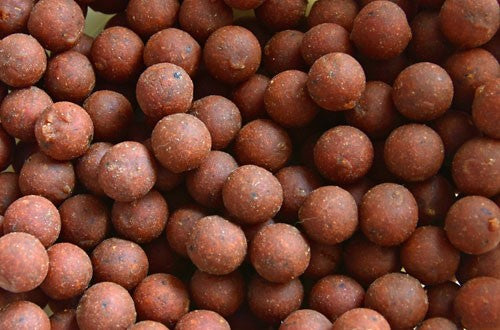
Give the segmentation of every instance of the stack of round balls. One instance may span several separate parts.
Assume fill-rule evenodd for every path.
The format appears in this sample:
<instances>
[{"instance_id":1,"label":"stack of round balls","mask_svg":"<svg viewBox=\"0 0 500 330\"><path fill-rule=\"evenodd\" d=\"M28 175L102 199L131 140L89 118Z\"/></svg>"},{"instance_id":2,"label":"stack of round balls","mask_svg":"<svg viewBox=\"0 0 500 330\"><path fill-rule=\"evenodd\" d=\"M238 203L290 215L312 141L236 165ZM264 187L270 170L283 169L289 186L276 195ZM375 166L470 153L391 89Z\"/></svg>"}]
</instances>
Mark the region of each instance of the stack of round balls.
<instances>
[{"instance_id":1,"label":"stack of round balls","mask_svg":"<svg viewBox=\"0 0 500 330\"><path fill-rule=\"evenodd\" d=\"M500 329L500 36L500 10L497 0L314 0L21 0L1 0L0 5L0 329L162 330L277 329L283 330ZM103 18L112 15L98 35L84 34L86 19Z\"/></svg>"}]
</instances>

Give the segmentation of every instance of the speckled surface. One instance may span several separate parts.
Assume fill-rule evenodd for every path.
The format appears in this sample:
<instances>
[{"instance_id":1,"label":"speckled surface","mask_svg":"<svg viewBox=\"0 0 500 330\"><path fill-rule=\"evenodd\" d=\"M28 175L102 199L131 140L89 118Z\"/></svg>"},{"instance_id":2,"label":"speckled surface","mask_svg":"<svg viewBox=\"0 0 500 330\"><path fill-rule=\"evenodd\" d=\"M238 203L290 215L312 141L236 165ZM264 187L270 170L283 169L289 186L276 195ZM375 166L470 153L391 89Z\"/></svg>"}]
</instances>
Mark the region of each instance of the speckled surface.
<instances>
[{"instance_id":1,"label":"speckled surface","mask_svg":"<svg viewBox=\"0 0 500 330\"><path fill-rule=\"evenodd\" d=\"M303 329L318 330L328 330L332 328L332 323L322 314L314 310L308 309L302 309L294 312L289 315L280 325L279 330L299 330Z\"/></svg>"},{"instance_id":2,"label":"speckled surface","mask_svg":"<svg viewBox=\"0 0 500 330\"><path fill-rule=\"evenodd\" d=\"M161 30L171 27L176 23L178 10L180 6L177 0L133 0L128 2L126 12L128 24L133 31L146 38Z\"/></svg>"},{"instance_id":3,"label":"speckled surface","mask_svg":"<svg viewBox=\"0 0 500 330\"><path fill-rule=\"evenodd\" d=\"M223 317L216 313L212 311L206 310L194 310L181 318L174 328L177 330L193 330L200 329L223 330L230 330L231 328L228 323Z\"/></svg>"},{"instance_id":4,"label":"speckled surface","mask_svg":"<svg viewBox=\"0 0 500 330\"><path fill-rule=\"evenodd\" d=\"M179 208L172 213L169 218L166 227L166 237L172 249L181 255L187 257L186 243L187 243L190 232L195 223L200 219L208 215L204 209L196 204L191 204Z\"/></svg>"},{"instance_id":5,"label":"speckled surface","mask_svg":"<svg viewBox=\"0 0 500 330\"><path fill-rule=\"evenodd\" d=\"M11 304L0 313L0 328L7 329L29 330L33 329L42 330L51 330L51 325L49 319L45 312L39 307L31 302L23 301L19 301Z\"/></svg>"},{"instance_id":6,"label":"speckled surface","mask_svg":"<svg viewBox=\"0 0 500 330\"><path fill-rule=\"evenodd\" d=\"M500 113L498 110L498 104L500 104L500 79L496 78L487 82L476 90L472 108L472 116L474 123L483 133L492 138L500 139L500 133L496 124L500 122Z\"/></svg>"},{"instance_id":7,"label":"speckled surface","mask_svg":"<svg viewBox=\"0 0 500 330\"><path fill-rule=\"evenodd\" d=\"M366 308L356 308L345 313L337 319L333 325L332 330L340 330L363 329L368 328L374 330L390 330L391 328L389 324L385 318L379 313L374 310Z\"/></svg>"},{"instance_id":8,"label":"speckled surface","mask_svg":"<svg viewBox=\"0 0 500 330\"><path fill-rule=\"evenodd\" d=\"M287 70L305 70L306 63L305 63L300 50L304 35L303 32L296 30L286 30L277 33L271 37L264 47L263 52L263 63L265 68L270 74L274 75Z\"/></svg>"},{"instance_id":9,"label":"speckled surface","mask_svg":"<svg viewBox=\"0 0 500 330\"><path fill-rule=\"evenodd\" d=\"M311 27L324 23L335 23L345 28L346 30L351 31L354 19L359 11L358 3L354 0L339 1L319 0L320 1L315 1L311 9L307 18L308 26Z\"/></svg>"},{"instance_id":10,"label":"speckled surface","mask_svg":"<svg viewBox=\"0 0 500 330\"><path fill-rule=\"evenodd\" d=\"M99 172L98 170L100 162L105 153L112 147L112 144L104 142L98 142L91 145L85 154L76 160L75 165L75 171L79 182L87 189L94 194L98 196L104 196L105 194L98 181L98 176Z\"/></svg>"},{"instance_id":11,"label":"speckled surface","mask_svg":"<svg viewBox=\"0 0 500 330\"><path fill-rule=\"evenodd\" d=\"M232 96L232 100L238 107L244 122L248 122L258 118L262 118L266 116L266 112L264 106L264 94L270 80L266 76L259 74L255 74L234 88Z\"/></svg>"},{"instance_id":12,"label":"speckled surface","mask_svg":"<svg viewBox=\"0 0 500 330\"><path fill-rule=\"evenodd\" d=\"M350 40L348 31L340 25L332 23L323 23L310 28L305 34L301 46L301 52L302 56L308 65L312 65L315 61L324 55L335 52L339 52L353 55L353 47Z\"/></svg>"},{"instance_id":13,"label":"speckled surface","mask_svg":"<svg viewBox=\"0 0 500 330\"><path fill-rule=\"evenodd\" d=\"M283 30L292 29L298 26L303 18L305 18L307 4L307 0L267 0L255 10L255 14L259 22L271 30L278 31Z\"/></svg>"}]
</instances>

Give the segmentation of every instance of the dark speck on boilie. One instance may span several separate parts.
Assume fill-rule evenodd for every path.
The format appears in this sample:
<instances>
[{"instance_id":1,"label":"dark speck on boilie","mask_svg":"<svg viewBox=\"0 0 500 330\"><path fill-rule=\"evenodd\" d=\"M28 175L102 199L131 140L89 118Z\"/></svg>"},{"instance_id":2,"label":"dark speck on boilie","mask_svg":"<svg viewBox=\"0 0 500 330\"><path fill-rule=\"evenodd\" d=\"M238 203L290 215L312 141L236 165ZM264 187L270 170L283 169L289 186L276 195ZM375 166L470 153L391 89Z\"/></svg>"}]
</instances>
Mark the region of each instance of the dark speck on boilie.
<instances>
[{"instance_id":1,"label":"dark speck on boilie","mask_svg":"<svg viewBox=\"0 0 500 330\"><path fill-rule=\"evenodd\" d=\"M180 79L182 75L181 74L180 72L174 72L173 76L174 76L175 79Z\"/></svg>"}]
</instances>

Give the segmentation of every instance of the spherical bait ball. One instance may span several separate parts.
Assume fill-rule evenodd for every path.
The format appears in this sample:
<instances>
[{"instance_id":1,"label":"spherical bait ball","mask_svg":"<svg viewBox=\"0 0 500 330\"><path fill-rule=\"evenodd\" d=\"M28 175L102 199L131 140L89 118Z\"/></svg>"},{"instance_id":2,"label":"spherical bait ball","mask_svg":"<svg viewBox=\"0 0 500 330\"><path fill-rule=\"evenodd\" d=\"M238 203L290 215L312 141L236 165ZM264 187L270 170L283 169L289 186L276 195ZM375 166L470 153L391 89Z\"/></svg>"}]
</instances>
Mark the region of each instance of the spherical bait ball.
<instances>
[{"instance_id":1,"label":"spherical bait ball","mask_svg":"<svg viewBox=\"0 0 500 330\"><path fill-rule=\"evenodd\" d=\"M76 309L66 309L66 310L55 312L50 317L50 325L52 330L59 330L78 329L78 326L76 318Z\"/></svg>"},{"instance_id":2,"label":"spherical bait ball","mask_svg":"<svg viewBox=\"0 0 500 330\"><path fill-rule=\"evenodd\" d=\"M13 232L0 237L0 287L5 290L16 293L29 291L34 289L40 285L46 277L49 266L49 259L44 247L37 238L29 234L21 232Z\"/></svg>"},{"instance_id":3,"label":"spherical bait ball","mask_svg":"<svg viewBox=\"0 0 500 330\"><path fill-rule=\"evenodd\" d=\"M224 184L222 191L223 202L225 207L230 214L235 217L241 222L245 224L254 224L264 222L275 216L281 207L283 200L283 190L278 180L268 171L260 167L252 165L246 165L238 168L231 173Z\"/></svg>"},{"instance_id":4,"label":"spherical bait ball","mask_svg":"<svg viewBox=\"0 0 500 330\"><path fill-rule=\"evenodd\" d=\"M142 198L129 202L114 202L112 210L112 215L111 219L114 227L118 234L137 243L144 243L149 242L161 235L165 227L168 217L168 206L165 200L161 194L154 190L152 190Z\"/></svg>"},{"instance_id":5,"label":"spherical bait ball","mask_svg":"<svg viewBox=\"0 0 500 330\"><path fill-rule=\"evenodd\" d=\"M248 30L242 27L236 26L227 26L219 29L210 35L205 44L203 51L203 58L208 72L215 78L225 83L234 84L244 81L255 74L260 65L261 59L261 47L256 37Z\"/></svg>"},{"instance_id":6,"label":"spherical bait ball","mask_svg":"<svg viewBox=\"0 0 500 330\"><path fill-rule=\"evenodd\" d=\"M267 41L263 50L263 58L264 68L270 73L274 75L287 70L305 70L306 65L301 53L301 45L303 41L304 33L296 30L286 30L277 33Z\"/></svg>"},{"instance_id":7,"label":"spherical bait ball","mask_svg":"<svg viewBox=\"0 0 500 330\"><path fill-rule=\"evenodd\" d=\"M389 324L385 318L379 313L374 310L366 308L356 308L342 314L339 318L335 321L331 330L348 330L353 329L359 327L363 329L384 330L390 330L391 328Z\"/></svg>"},{"instance_id":8,"label":"spherical bait ball","mask_svg":"<svg viewBox=\"0 0 500 330\"><path fill-rule=\"evenodd\" d=\"M216 312L225 317L233 315L244 302L246 293L245 281L241 273L238 271L225 275L211 275L197 270L190 279L190 291L193 302L198 308L210 310Z\"/></svg>"},{"instance_id":9,"label":"spherical bait ball","mask_svg":"<svg viewBox=\"0 0 500 330\"><path fill-rule=\"evenodd\" d=\"M453 84L451 79L445 70L439 66L428 62L422 62L410 66L403 70L396 79L392 95L395 105L399 112L409 119L417 121L427 121L435 119L439 117L447 111L451 105L453 98Z\"/></svg>"},{"instance_id":10,"label":"spherical bait ball","mask_svg":"<svg viewBox=\"0 0 500 330\"><path fill-rule=\"evenodd\" d=\"M68 243L58 243L49 248L47 251L49 258L49 270L47 276L41 286L44 293L51 298L59 300L72 298L83 294L89 284L92 277L92 263L85 251L75 245Z\"/></svg>"},{"instance_id":11,"label":"spherical bait ball","mask_svg":"<svg viewBox=\"0 0 500 330\"><path fill-rule=\"evenodd\" d=\"M456 330L457 328L456 324L449 320L445 318L439 317L435 318L429 318L424 321L420 325L417 329L422 330L431 330L435 329L450 330Z\"/></svg>"},{"instance_id":12,"label":"spherical bait ball","mask_svg":"<svg viewBox=\"0 0 500 330\"><path fill-rule=\"evenodd\" d=\"M385 83L380 81L368 81L361 97L353 109L345 113L346 120L351 125L359 129L372 138L379 138L387 136L400 122L400 117L392 101L392 87Z\"/></svg>"},{"instance_id":13,"label":"spherical bait ball","mask_svg":"<svg viewBox=\"0 0 500 330\"><path fill-rule=\"evenodd\" d=\"M423 181L438 173L444 160L444 146L442 140L436 132L427 126L416 124L407 124L397 128L390 134L385 143L384 152L384 158L386 166L392 173L406 181L414 182L417 181Z\"/></svg>"},{"instance_id":14,"label":"spherical bait ball","mask_svg":"<svg viewBox=\"0 0 500 330\"><path fill-rule=\"evenodd\" d=\"M193 115L185 114L174 114L165 117L158 122L153 130L151 138L152 148L157 159L162 166L175 173L179 173L191 170L197 168L209 154L212 145L210 133L205 124Z\"/></svg>"},{"instance_id":15,"label":"spherical bait ball","mask_svg":"<svg viewBox=\"0 0 500 330\"><path fill-rule=\"evenodd\" d=\"M490 251L479 255L468 255L464 254L461 256L460 265L457 271L456 275L457 279L460 283L464 283L475 277L485 276L494 277L500 279L500 245L497 245L497 247Z\"/></svg>"},{"instance_id":16,"label":"spherical bait ball","mask_svg":"<svg viewBox=\"0 0 500 330\"><path fill-rule=\"evenodd\" d=\"M331 321L335 321L342 314L352 309L360 307L364 299L365 292L361 285L354 280L346 276L340 275L330 275L319 280L312 288L309 297L309 304L311 308L318 311L328 317Z\"/></svg>"},{"instance_id":17,"label":"spherical bait ball","mask_svg":"<svg viewBox=\"0 0 500 330\"><path fill-rule=\"evenodd\" d=\"M167 222L166 229L166 237L170 247L181 256L188 257L186 246L191 230L196 222L200 219L208 215L203 208L202 208L197 204L191 204L179 208L172 213Z\"/></svg>"},{"instance_id":18,"label":"spherical bait ball","mask_svg":"<svg viewBox=\"0 0 500 330\"><path fill-rule=\"evenodd\" d=\"M351 39L357 48L364 56L378 60L386 60L396 57L404 51L412 37L412 33L404 11L396 4L390 1L374 1L364 6L354 20L351 35Z\"/></svg>"},{"instance_id":19,"label":"spherical bait ball","mask_svg":"<svg viewBox=\"0 0 500 330\"><path fill-rule=\"evenodd\" d=\"M80 103L91 93L95 85L96 79L92 65L87 57L75 51L67 51L52 57L48 63L47 70L44 77L44 86L48 93L56 100Z\"/></svg>"},{"instance_id":20,"label":"spherical bait ball","mask_svg":"<svg viewBox=\"0 0 500 330\"><path fill-rule=\"evenodd\" d=\"M251 242L249 253L251 262L258 274L268 281L279 283L286 283L296 278L304 273L310 261L310 248L308 244L297 228L287 224L279 223L269 225L262 228L255 236Z\"/></svg>"},{"instance_id":21,"label":"spherical bait ball","mask_svg":"<svg viewBox=\"0 0 500 330\"><path fill-rule=\"evenodd\" d=\"M218 150L225 149L232 141L241 128L241 123L242 119L238 107L231 101L222 96L212 95L197 100L193 103L189 113L202 121L206 126L210 133L212 142L212 148Z\"/></svg>"},{"instance_id":22,"label":"spherical bait ball","mask_svg":"<svg viewBox=\"0 0 500 330\"><path fill-rule=\"evenodd\" d=\"M229 6L235 9L243 10L247 10L254 9L260 6L266 0L224 0L225 3Z\"/></svg>"},{"instance_id":23,"label":"spherical bait ball","mask_svg":"<svg viewBox=\"0 0 500 330\"><path fill-rule=\"evenodd\" d=\"M184 69L191 77L195 75L198 69L199 64L201 60L201 48L197 41L186 32L175 28L169 28L158 32L151 36L145 46L144 51L144 62L146 66L151 66L159 63L166 62L174 64Z\"/></svg>"},{"instance_id":24,"label":"spherical bait ball","mask_svg":"<svg viewBox=\"0 0 500 330\"><path fill-rule=\"evenodd\" d=\"M9 206L19 198L21 197L21 193L18 184L18 175L14 173L6 172L2 172L4 173L0 173L0 215L3 215ZM0 232L2 232L1 228Z\"/></svg>"},{"instance_id":25,"label":"spherical bait ball","mask_svg":"<svg viewBox=\"0 0 500 330\"><path fill-rule=\"evenodd\" d=\"M497 126L500 121L500 79L496 79L490 81L476 89L475 95L472 107L472 116L475 126L485 134L496 139L500 139L500 131ZM3 121L2 123L5 129L5 124Z\"/></svg>"},{"instance_id":26,"label":"spherical bait ball","mask_svg":"<svg viewBox=\"0 0 500 330\"><path fill-rule=\"evenodd\" d=\"M446 0L442 6L439 15L440 17L441 29L446 38L455 45L461 48L472 48L480 46L489 41L496 33L500 25L500 9L497 1L493 0L468 0L464 1L458 0Z\"/></svg>"},{"instance_id":27,"label":"spherical bait ball","mask_svg":"<svg viewBox=\"0 0 500 330\"><path fill-rule=\"evenodd\" d=\"M180 67L174 64L168 63L160 63L149 67L141 74L136 86L136 93L137 101L145 115L154 119L160 119L165 116L176 113L187 112L191 105L193 97L193 82L187 73Z\"/></svg>"},{"instance_id":28,"label":"spherical bait ball","mask_svg":"<svg viewBox=\"0 0 500 330\"><path fill-rule=\"evenodd\" d=\"M6 234L12 232L23 232L28 233L36 237L46 247L50 246L58 239L61 228L61 221L59 213L56 207L47 199L41 196L29 195L21 198L12 203L7 209L4 216L3 231Z\"/></svg>"},{"instance_id":29,"label":"spherical bait ball","mask_svg":"<svg viewBox=\"0 0 500 330\"><path fill-rule=\"evenodd\" d=\"M11 34L22 32L26 30L27 22L34 4L34 0L9 0L3 1L0 5L0 11L2 18L0 21L0 39L1 39Z\"/></svg>"},{"instance_id":30,"label":"spherical bait ball","mask_svg":"<svg viewBox=\"0 0 500 330\"><path fill-rule=\"evenodd\" d=\"M331 53L337 52L349 54L353 54L353 49L349 37L349 33L346 29L339 25L334 23L324 23L315 26L305 33L301 46L301 54L307 64L311 65L318 59L324 55Z\"/></svg>"},{"instance_id":31,"label":"spherical bait ball","mask_svg":"<svg viewBox=\"0 0 500 330\"><path fill-rule=\"evenodd\" d=\"M292 142L286 130L274 123L273 121L265 119L258 119L246 124L238 133L233 147L236 160L243 165L250 164L262 167L272 172L274 172L284 167L291 157L292 153Z\"/></svg>"},{"instance_id":32,"label":"spherical bait ball","mask_svg":"<svg viewBox=\"0 0 500 330\"><path fill-rule=\"evenodd\" d=\"M483 85L488 81L499 77L500 73L500 67L498 62L492 54L485 50L480 48L476 48L455 53L446 60L443 66L450 76L453 82L454 88L454 105L464 110L469 110L474 98L474 94L477 88Z\"/></svg>"},{"instance_id":33,"label":"spherical bait ball","mask_svg":"<svg viewBox=\"0 0 500 330\"><path fill-rule=\"evenodd\" d=\"M247 252L247 242L243 231L236 225L219 216L210 216L199 219L193 226L186 243L187 253L192 262L202 271L214 275L223 275L231 273L239 267L244 260Z\"/></svg>"},{"instance_id":34,"label":"spherical bait ball","mask_svg":"<svg viewBox=\"0 0 500 330\"><path fill-rule=\"evenodd\" d=\"M113 83L124 83L134 80L140 72L143 62L142 57L144 45L140 37L128 28L118 26L105 29L99 34L94 41L91 51L91 59L97 74L106 80Z\"/></svg>"},{"instance_id":35,"label":"spherical bait ball","mask_svg":"<svg viewBox=\"0 0 500 330\"><path fill-rule=\"evenodd\" d=\"M288 70L280 73L271 79L264 95L264 101L266 112L276 123L285 127L301 127L305 126L314 120L319 110L319 108L310 97L307 91L306 83L308 79L308 75L303 72L295 70Z\"/></svg>"},{"instance_id":36,"label":"spherical bait ball","mask_svg":"<svg viewBox=\"0 0 500 330\"><path fill-rule=\"evenodd\" d=\"M146 2L142 0L132 0L128 2L126 11L127 21L130 28L140 35L146 38L161 30L172 26L176 23L178 10L180 6L178 0L150 0Z\"/></svg>"},{"instance_id":37,"label":"spherical bait ball","mask_svg":"<svg viewBox=\"0 0 500 330\"><path fill-rule=\"evenodd\" d=\"M427 225L436 223L442 220L455 200L455 194L454 187L450 184L446 178L440 175L437 175L425 181L413 183L407 186L408 188L416 199L419 210L419 225Z\"/></svg>"},{"instance_id":38,"label":"spherical bait ball","mask_svg":"<svg viewBox=\"0 0 500 330\"><path fill-rule=\"evenodd\" d=\"M479 132L474 125L471 114L462 111L447 111L444 115L433 122L432 127L440 136L443 142L445 149L445 155L447 159L452 159L458 149L467 141L479 135Z\"/></svg>"},{"instance_id":39,"label":"spherical bait ball","mask_svg":"<svg viewBox=\"0 0 500 330\"><path fill-rule=\"evenodd\" d=\"M231 328L228 322L220 315L215 312L208 310L195 310L188 313L181 318L174 328L177 330L193 330L200 329L223 330L230 330Z\"/></svg>"},{"instance_id":40,"label":"spherical bait ball","mask_svg":"<svg viewBox=\"0 0 500 330\"><path fill-rule=\"evenodd\" d=\"M91 258L94 274L93 278L95 282L113 282L122 286L129 291L138 285L147 275L148 271L148 260L146 254L140 246L130 241L115 238L111 238L103 241L92 251Z\"/></svg>"},{"instance_id":41,"label":"spherical bait ball","mask_svg":"<svg viewBox=\"0 0 500 330\"><path fill-rule=\"evenodd\" d=\"M46 313L34 303L26 301L18 301L10 304L0 312L0 328L5 329L26 329L49 330L51 329L50 321Z\"/></svg>"},{"instance_id":42,"label":"spherical bait ball","mask_svg":"<svg viewBox=\"0 0 500 330\"><path fill-rule=\"evenodd\" d=\"M61 230L61 237L64 241L72 243L84 249L88 249L92 248L101 242L106 236L110 227L110 218L108 209L104 203L96 197L92 195L80 194L67 199L59 208L62 223Z\"/></svg>"},{"instance_id":43,"label":"spherical bait ball","mask_svg":"<svg viewBox=\"0 0 500 330\"><path fill-rule=\"evenodd\" d=\"M54 52L66 50L74 46L81 36L84 29L85 19L82 11L78 4L74 1L68 0L40 0L34 5L29 18L27 26L30 33L34 37L47 49Z\"/></svg>"},{"instance_id":44,"label":"spherical bait ball","mask_svg":"<svg viewBox=\"0 0 500 330\"><path fill-rule=\"evenodd\" d=\"M495 278L487 277L478 277L467 282L461 287L455 299L454 309L463 326L469 329L494 329L500 327L500 313L498 312L500 304L500 280Z\"/></svg>"},{"instance_id":45,"label":"spherical bait ball","mask_svg":"<svg viewBox=\"0 0 500 330\"><path fill-rule=\"evenodd\" d=\"M183 0L179 12L179 23L182 29L188 33L201 43L206 41L206 40L213 32L222 27L232 24L233 20L233 14L232 9L221 0Z\"/></svg>"},{"instance_id":46,"label":"spherical bait ball","mask_svg":"<svg viewBox=\"0 0 500 330\"><path fill-rule=\"evenodd\" d=\"M264 95L270 80L265 75L256 74L234 88L232 96L232 100L237 106L245 123L259 118L264 118L266 115L264 104Z\"/></svg>"},{"instance_id":47,"label":"spherical bait ball","mask_svg":"<svg viewBox=\"0 0 500 330\"><path fill-rule=\"evenodd\" d=\"M63 162L55 160L40 152L36 152L28 158L22 167L19 176L19 186L23 195L39 195L48 199L55 204L59 204L72 194L75 186L75 173L71 162Z\"/></svg>"},{"instance_id":48,"label":"spherical bait ball","mask_svg":"<svg viewBox=\"0 0 500 330\"><path fill-rule=\"evenodd\" d=\"M38 118L45 109L53 104L52 100L47 93L37 87L33 86L28 88L15 90L8 94L0 105L0 119L3 127L8 134L23 141L35 141L35 136L34 131L35 127L35 123Z\"/></svg>"},{"instance_id":49,"label":"spherical bait ball","mask_svg":"<svg viewBox=\"0 0 500 330\"><path fill-rule=\"evenodd\" d=\"M461 199L453 204L447 214L445 220L445 229L449 240L454 246L463 252L470 254L480 254L485 253L495 248L500 241L500 210L494 202L484 197L476 196L469 196Z\"/></svg>"},{"instance_id":50,"label":"spherical bait ball","mask_svg":"<svg viewBox=\"0 0 500 330\"><path fill-rule=\"evenodd\" d=\"M418 227L407 241L402 246L400 254L402 265L408 274L412 275L424 284L436 284L445 282L452 279L459 266L460 258L460 252L452 246L448 239L444 230L438 227L430 226Z\"/></svg>"},{"instance_id":51,"label":"spherical bait ball","mask_svg":"<svg viewBox=\"0 0 500 330\"><path fill-rule=\"evenodd\" d=\"M433 11L420 11L411 22L412 38L408 47L409 54L418 61L426 61L434 63L441 63L452 53L453 49L441 31L439 12Z\"/></svg>"},{"instance_id":52,"label":"spherical bait ball","mask_svg":"<svg viewBox=\"0 0 500 330\"><path fill-rule=\"evenodd\" d=\"M299 220L301 225L308 237L317 242L324 244L338 244L350 238L358 226L358 211L356 203L354 199L350 193L339 187L333 186L324 186L311 192L304 201L299 211Z\"/></svg>"},{"instance_id":53,"label":"spherical bait ball","mask_svg":"<svg viewBox=\"0 0 500 330\"><path fill-rule=\"evenodd\" d=\"M374 281L366 291L365 300L364 304L368 308L374 309L384 316L392 328L412 328L422 321L426 314L428 307L428 301L426 293L419 281L409 275L398 273L392 273L383 276Z\"/></svg>"},{"instance_id":54,"label":"spherical bait ball","mask_svg":"<svg viewBox=\"0 0 500 330\"><path fill-rule=\"evenodd\" d=\"M248 305L253 314L262 320L268 323L278 323L284 319L293 312L299 309L302 303L304 295L304 289L299 279L295 279L284 283L275 283L269 282L255 274L248 284Z\"/></svg>"},{"instance_id":55,"label":"spherical bait ball","mask_svg":"<svg viewBox=\"0 0 500 330\"><path fill-rule=\"evenodd\" d=\"M365 88L366 81L364 72L362 67L354 58L347 54L341 53L332 53L323 56L314 62L310 69L307 84L308 91L311 97L318 105L327 110L334 111L340 111L352 109L360 98Z\"/></svg>"},{"instance_id":56,"label":"spherical bait ball","mask_svg":"<svg viewBox=\"0 0 500 330\"><path fill-rule=\"evenodd\" d=\"M332 328L332 323L322 314L314 310L310 309L300 309L288 315L286 319L280 324L279 330L298 330L302 329L321 330L328 330Z\"/></svg>"},{"instance_id":57,"label":"spherical bait ball","mask_svg":"<svg viewBox=\"0 0 500 330\"><path fill-rule=\"evenodd\" d=\"M98 170L98 180L101 187L107 195L117 201L124 202L128 202L145 196L153 187L156 181L156 171L154 159L145 146L137 142L127 141L118 144L109 149L102 158Z\"/></svg>"},{"instance_id":58,"label":"spherical bait ball","mask_svg":"<svg viewBox=\"0 0 500 330\"><path fill-rule=\"evenodd\" d=\"M37 83L46 71L47 63L47 56L44 49L34 37L25 34L17 33L8 36L0 40L0 80L7 85L18 88L28 87Z\"/></svg>"},{"instance_id":59,"label":"spherical bait ball","mask_svg":"<svg viewBox=\"0 0 500 330\"><path fill-rule=\"evenodd\" d=\"M344 247L343 254L343 260L346 272L350 276L366 287L376 279L386 274L399 271L401 267L399 256L399 247L384 247L375 244L362 235L358 234L348 241Z\"/></svg>"},{"instance_id":60,"label":"spherical bait ball","mask_svg":"<svg viewBox=\"0 0 500 330\"><path fill-rule=\"evenodd\" d=\"M94 38L84 33L83 33L80 38L75 45L71 48L69 50L75 51L85 56L89 59L90 59L91 50L93 42L94 42Z\"/></svg>"},{"instance_id":61,"label":"spherical bait ball","mask_svg":"<svg viewBox=\"0 0 500 330\"><path fill-rule=\"evenodd\" d=\"M367 174L372 165L374 154L374 150L369 138L362 131L350 126L336 126L323 134L316 143L314 147L314 163L321 174L326 178L333 181L341 183L351 183L361 178Z\"/></svg>"},{"instance_id":62,"label":"spherical bait ball","mask_svg":"<svg viewBox=\"0 0 500 330\"><path fill-rule=\"evenodd\" d=\"M94 128L92 120L86 111L78 105L68 102L57 102L47 108L38 118L35 125L35 134L40 150L49 156L57 160L64 161L74 159L80 157L88 150L93 138Z\"/></svg>"},{"instance_id":63,"label":"spherical bait ball","mask_svg":"<svg viewBox=\"0 0 500 330\"><path fill-rule=\"evenodd\" d=\"M108 90L101 90L91 94L83 103L83 107L89 115L94 125L94 139L100 141L117 141L122 140L130 127L132 123L134 114L131 104L123 94Z\"/></svg>"},{"instance_id":64,"label":"spherical bait ball","mask_svg":"<svg viewBox=\"0 0 500 330\"><path fill-rule=\"evenodd\" d=\"M100 162L105 153L113 146L112 144L103 142L99 142L91 145L85 154L76 160L75 166L75 170L78 181L81 184L90 192L96 195L101 196L105 196L105 194L98 182L98 170Z\"/></svg>"},{"instance_id":65,"label":"spherical bait ball","mask_svg":"<svg viewBox=\"0 0 500 330\"><path fill-rule=\"evenodd\" d=\"M353 22L358 13L359 9L358 3L354 0L319 0L314 2L310 10L307 20L309 28L310 28L323 23L334 23L340 25L348 31L352 30Z\"/></svg>"},{"instance_id":66,"label":"spherical bait ball","mask_svg":"<svg viewBox=\"0 0 500 330\"><path fill-rule=\"evenodd\" d=\"M276 173L276 177L279 181L283 190L283 203L279 213L278 218L290 223L297 219L299 210L307 196L314 190L318 188L322 185L322 180L314 171L304 166L289 166L282 169Z\"/></svg>"},{"instance_id":67,"label":"spherical bait ball","mask_svg":"<svg viewBox=\"0 0 500 330\"><path fill-rule=\"evenodd\" d=\"M189 294L183 282L174 276L167 274L158 273L146 277L136 288L133 295L134 301L137 307L138 318L142 320L151 320L159 322L167 326L172 327L189 311Z\"/></svg>"},{"instance_id":68,"label":"spherical bait ball","mask_svg":"<svg viewBox=\"0 0 500 330\"><path fill-rule=\"evenodd\" d=\"M492 197L500 193L500 162L497 160L500 159L500 141L488 138L477 138L470 140L461 146L453 158L452 167L452 174L455 185L460 192L471 195L481 195L487 197Z\"/></svg>"},{"instance_id":69,"label":"spherical bait ball","mask_svg":"<svg viewBox=\"0 0 500 330\"><path fill-rule=\"evenodd\" d=\"M76 311L76 315L78 326L81 330L110 329L111 328L127 328L136 322L136 312L133 300L127 290L117 284L109 282L102 282L94 285L87 290L81 298Z\"/></svg>"},{"instance_id":70,"label":"spherical bait ball","mask_svg":"<svg viewBox=\"0 0 500 330\"><path fill-rule=\"evenodd\" d=\"M401 244L408 239L415 229L417 225L418 215L418 209L416 201L410 191L403 186L391 183L384 183L376 186L368 191L363 198L362 203L359 209L359 218L361 230L368 239L376 244L383 246L393 246Z\"/></svg>"},{"instance_id":71,"label":"spherical bait ball","mask_svg":"<svg viewBox=\"0 0 500 330\"><path fill-rule=\"evenodd\" d=\"M277 31L295 28L299 25L300 21L304 18L306 13L307 1L303 0L266 0L262 5L255 9L255 14L260 23L261 23L269 29Z\"/></svg>"},{"instance_id":72,"label":"spherical bait ball","mask_svg":"<svg viewBox=\"0 0 500 330\"><path fill-rule=\"evenodd\" d=\"M211 208L220 209L223 207L222 194L222 189L227 178L234 170L238 168L238 165L231 155L221 151L211 151L205 160L200 165L197 169L189 172L186 178L186 186L190 195L194 198L193 199L202 205Z\"/></svg>"},{"instance_id":73,"label":"spherical bait ball","mask_svg":"<svg viewBox=\"0 0 500 330\"><path fill-rule=\"evenodd\" d=\"M168 328L161 323L154 321L142 321L135 324L128 328L128 330L168 330Z\"/></svg>"},{"instance_id":74,"label":"spherical bait ball","mask_svg":"<svg viewBox=\"0 0 500 330\"><path fill-rule=\"evenodd\" d=\"M428 298L429 306L426 318L435 317L444 317L450 320L453 320L456 324L460 323L454 312L454 301L457 294L460 288L460 286L454 282L449 281L441 284L426 287L427 294Z\"/></svg>"}]
</instances>

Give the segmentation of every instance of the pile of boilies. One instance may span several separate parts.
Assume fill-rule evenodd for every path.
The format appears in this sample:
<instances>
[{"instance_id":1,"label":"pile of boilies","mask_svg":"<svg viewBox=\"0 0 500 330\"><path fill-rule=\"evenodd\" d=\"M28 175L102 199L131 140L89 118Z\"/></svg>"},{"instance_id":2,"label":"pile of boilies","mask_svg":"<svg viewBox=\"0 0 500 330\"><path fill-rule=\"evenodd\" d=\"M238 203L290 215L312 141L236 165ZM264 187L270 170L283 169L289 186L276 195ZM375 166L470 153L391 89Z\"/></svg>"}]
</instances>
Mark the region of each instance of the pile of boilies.
<instances>
[{"instance_id":1,"label":"pile of boilies","mask_svg":"<svg viewBox=\"0 0 500 330\"><path fill-rule=\"evenodd\" d=\"M0 173L0 329L179 329L279 329L284 330L413 329L500 329L500 68L499 6L497 0L318 0L306 17L307 0L1 0L0 5ZM83 33L87 9L114 15L95 39Z\"/></svg>"}]
</instances>

